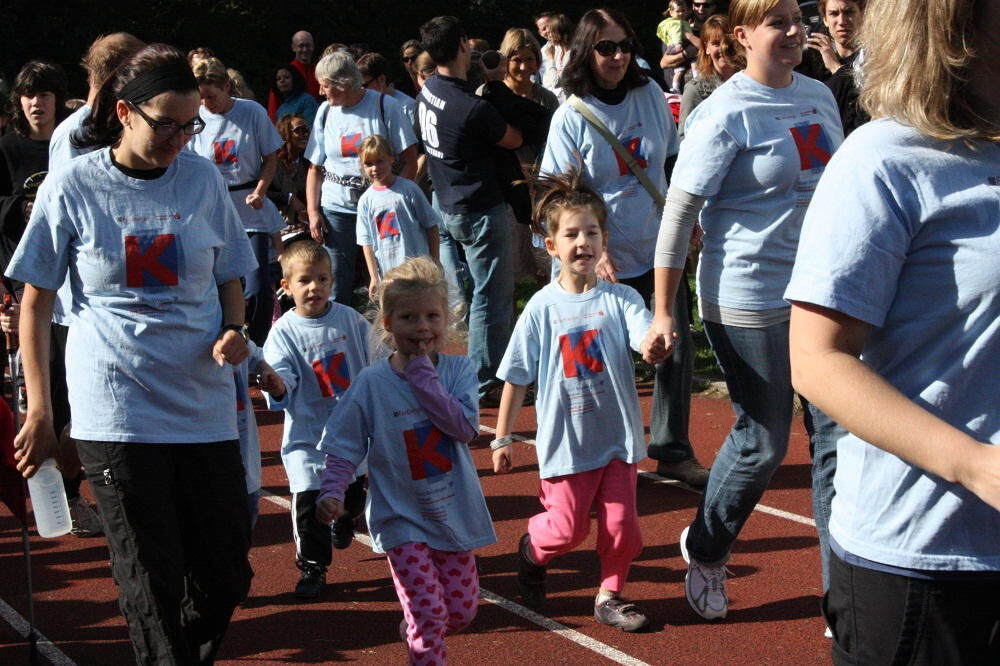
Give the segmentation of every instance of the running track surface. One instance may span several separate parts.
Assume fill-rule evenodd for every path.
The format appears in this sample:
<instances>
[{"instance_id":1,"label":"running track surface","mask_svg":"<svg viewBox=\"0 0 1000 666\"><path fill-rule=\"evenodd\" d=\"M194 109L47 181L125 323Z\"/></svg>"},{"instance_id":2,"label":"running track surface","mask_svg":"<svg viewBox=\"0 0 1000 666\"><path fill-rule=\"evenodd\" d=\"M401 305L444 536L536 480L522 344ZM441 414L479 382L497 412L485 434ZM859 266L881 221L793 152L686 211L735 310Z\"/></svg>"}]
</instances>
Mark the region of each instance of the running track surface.
<instances>
[{"instance_id":1,"label":"running track surface","mask_svg":"<svg viewBox=\"0 0 1000 666\"><path fill-rule=\"evenodd\" d=\"M534 451L530 444L515 444L515 470L507 476L493 475L488 445L497 410L482 410L483 436L470 443L500 542L477 551L484 597L476 620L465 632L448 638L449 657L454 664L829 664L829 645L819 613L821 591L817 540L811 522L808 445L801 419L794 420L789 454L733 550L728 585L731 602L728 619L710 624L694 614L683 596L684 565L677 542L681 530L694 518L699 496L690 490L656 477L654 461L642 461L638 497L645 548L633 565L625 595L637 602L651 620L652 631L629 635L593 621L593 598L599 581L593 534L575 551L556 559L549 568L549 601L539 616L519 606L514 581L515 547L529 517L540 509ZM298 602L291 593L297 579L289 518L287 482L280 459L281 415L265 412L259 396L254 399L261 431L265 494L250 556L256 574L248 600L236 611L218 659L223 664L312 664L332 662L406 663L406 650L397 633L401 614L385 560L357 539L347 550L335 552L325 594L314 603ZM36 626L45 639L40 645L43 656L55 664L130 664L134 660L117 604L104 539L41 539L32 531ZM27 607L19 525L5 507L0 506L0 665L27 664L28 648L20 636ZM734 420L729 401L696 395L692 401L691 437L700 461L710 464ZM534 409L524 408L516 432L525 439L534 438ZM640 385L646 424L652 387Z\"/></svg>"}]
</instances>

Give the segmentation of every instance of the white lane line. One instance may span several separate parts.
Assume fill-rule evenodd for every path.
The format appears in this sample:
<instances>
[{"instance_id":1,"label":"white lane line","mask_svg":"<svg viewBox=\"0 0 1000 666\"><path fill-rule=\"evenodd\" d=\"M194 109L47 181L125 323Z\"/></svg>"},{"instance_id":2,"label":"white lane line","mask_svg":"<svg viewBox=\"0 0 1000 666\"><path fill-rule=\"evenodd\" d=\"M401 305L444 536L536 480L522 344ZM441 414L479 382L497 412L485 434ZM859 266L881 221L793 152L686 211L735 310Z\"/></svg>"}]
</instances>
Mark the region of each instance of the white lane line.
<instances>
[{"instance_id":1,"label":"white lane line","mask_svg":"<svg viewBox=\"0 0 1000 666\"><path fill-rule=\"evenodd\" d=\"M71 659L56 646L51 641L38 631L36 626L37 646L38 652L56 666L76 666L76 662ZM1 598L0 599L0 616L23 638L27 639L29 630L29 622Z\"/></svg>"},{"instance_id":2,"label":"white lane line","mask_svg":"<svg viewBox=\"0 0 1000 666\"><path fill-rule=\"evenodd\" d=\"M615 663L630 666L650 666L650 665L621 651L537 613L515 602L481 587L481 598L560 636L596 653ZM290 511L291 505L289 500L262 489L260 496ZM370 539L367 535L356 533L355 539L370 548L372 544Z\"/></svg>"},{"instance_id":3,"label":"white lane line","mask_svg":"<svg viewBox=\"0 0 1000 666\"><path fill-rule=\"evenodd\" d=\"M758 504L755 508L756 511L815 528L815 521L811 518L762 504ZM702 492L681 482L667 478L655 473L640 471L639 475L657 483L668 484L698 494ZM514 440L533 446L535 445L535 440L513 434ZM496 434L496 429L481 424L480 430L489 434Z\"/></svg>"}]
</instances>

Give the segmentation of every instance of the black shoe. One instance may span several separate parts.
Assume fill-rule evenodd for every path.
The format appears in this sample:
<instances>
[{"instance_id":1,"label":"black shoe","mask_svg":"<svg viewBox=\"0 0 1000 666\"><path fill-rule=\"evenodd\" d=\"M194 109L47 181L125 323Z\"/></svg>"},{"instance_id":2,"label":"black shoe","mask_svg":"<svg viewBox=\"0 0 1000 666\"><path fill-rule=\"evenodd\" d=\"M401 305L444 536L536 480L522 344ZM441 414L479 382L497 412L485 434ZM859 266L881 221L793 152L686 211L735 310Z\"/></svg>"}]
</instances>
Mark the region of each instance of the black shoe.
<instances>
[{"instance_id":1,"label":"black shoe","mask_svg":"<svg viewBox=\"0 0 1000 666\"><path fill-rule=\"evenodd\" d=\"M320 565L314 564L304 564L302 568L300 579L295 588L295 597L302 599L313 599L320 596L324 589L326 584L326 568Z\"/></svg>"},{"instance_id":2,"label":"black shoe","mask_svg":"<svg viewBox=\"0 0 1000 666\"><path fill-rule=\"evenodd\" d=\"M335 549L345 549L349 547L354 538L354 529L353 518L347 515L345 515L335 521L332 528L332 544Z\"/></svg>"},{"instance_id":3,"label":"black shoe","mask_svg":"<svg viewBox=\"0 0 1000 666\"><path fill-rule=\"evenodd\" d=\"M635 604L624 599L616 597L612 597L599 604L595 605L594 614L595 620L606 625L617 628L627 632L635 632L644 628L649 624L645 615L639 611Z\"/></svg>"},{"instance_id":4,"label":"black shoe","mask_svg":"<svg viewBox=\"0 0 1000 666\"><path fill-rule=\"evenodd\" d=\"M709 470L702 466L696 458L692 457L681 461L672 463L658 462L656 473L667 478L680 481L696 489L702 490L706 487L709 476Z\"/></svg>"},{"instance_id":5,"label":"black shoe","mask_svg":"<svg viewBox=\"0 0 1000 666\"><path fill-rule=\"evenodd\" d=\"M530 542L530 534L524 534L519 541L518 552L518 570L516 581L519 592L525 605L530 608L535 609L542 607L546 597L546 587L545 582L546 568L530 561L528 554L528 549Z\"/></svg>"}]
</instances>

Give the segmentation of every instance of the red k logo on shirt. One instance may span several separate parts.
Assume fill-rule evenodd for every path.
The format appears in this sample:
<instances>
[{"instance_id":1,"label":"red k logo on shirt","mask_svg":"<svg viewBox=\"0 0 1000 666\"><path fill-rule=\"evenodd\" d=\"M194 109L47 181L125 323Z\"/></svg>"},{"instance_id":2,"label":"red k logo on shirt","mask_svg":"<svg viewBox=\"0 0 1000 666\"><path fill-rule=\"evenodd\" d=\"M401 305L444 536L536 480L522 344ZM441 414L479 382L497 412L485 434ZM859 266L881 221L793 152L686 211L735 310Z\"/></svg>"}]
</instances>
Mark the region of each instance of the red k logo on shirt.
<instances>
[{"instance_id":1,"label":"red k logo on shirt","mask_svg":"<svg viewBox=\"0 0 1000 666\"><path fill-rule=\"evenodd\" d=\"M144 288L174 286L178 285L179 248L174 234L165 234L159 235L149 234L147 235L128 235L124 237L126 272L126 286L132 288Z\"/></svg>"},{"instance_id":2,"label":"red k logo on shirt","mask_svg":"<svg viewBox=\"0 0 1000 666\"><path fill-rule=\"evenodd\" d=\"M341 137L341 152L343 157L358 157L360 145L362 138L362 132L357 133L352 135L346 135Z\"/></svg>"},{"instance_id":3,"label":"red k logo on shirt","mask_svg":"<svg viewBox=\"0 0 1000 666\"><path fill-rule=\"evenodd\" d=\"M419 480L443 475L451 471L453 464L452 458L454 442L439 430L429 421L415 424L413 429L404 431L403 435L412 479Z\"/></svg>"},{"instance_id":4,"label":"red k logo on shirt","mask_svg":"<svg viewBox=\"0 0 1000 666\"><path fill-rule=\"evenodd\" d=\"M386 211L388 212L378 213L375 218L379 236L380 239L384 239L390 236L400 236L400 231L395 211Z\"/></svg>"},{"instance_id":5,"label":"red k logo on shirt","mask_svg":"<svg viewBox=\"0 0 1000 666\"><path fill-rule=\"evenodd\" d=\"M596 329L578 329L559 336L559 344L564 373L567 378L581 377L589 377L604 371L603 356L600 343L600 331Z\"/></svg>"},{"instance_id":6,"label":"red k logo on shirt","mask_svg":"<svg viewBox=\"0 0 1000 666\"><path fill-rule=\"evenodd\" d=\"M648 163L642 153L642 141L641 137L623 139L621 142L626 151L634 158L639 166L643 169L648 168ZM631 170L628 166L623 158L615 150L615 157L617 161L619 169L619 174L622 176L630 174Z\"/></svg>"},{"instance_id":7,"label":"red k logo on shirt","mask_svg":"<svg viewBox=\"0 0 1000 666\"><path fill-rule=\"evenodd\" d=\"M800 157L800 170L807 170L824 167L829 162L832 152L829 139L821 125L817 124L802 124L789 128Z\"/></svg>"},{"instance_id":8,"label":"red k logo on shirt","mask_svg":"<svg viewBox=\"0 0 1000 666\"><path fill-rule=\"evenodd\" d=\"M215 164L238 164L238 158L236 141L233 139L225 139L213 142Z\"/></svg>"},{"instance_id":9,"label":"red k logo on shirt","mask_svg":"<svg viewBox=\"0 0 1000 666\"><path fill-rule=\"evenodd\" d=\"M330 397L345 392L350 385L350 375L344 352L330 354L312 362L312 368L317 379L320 390L323 397Z\"/></svg>"}]
</instances>

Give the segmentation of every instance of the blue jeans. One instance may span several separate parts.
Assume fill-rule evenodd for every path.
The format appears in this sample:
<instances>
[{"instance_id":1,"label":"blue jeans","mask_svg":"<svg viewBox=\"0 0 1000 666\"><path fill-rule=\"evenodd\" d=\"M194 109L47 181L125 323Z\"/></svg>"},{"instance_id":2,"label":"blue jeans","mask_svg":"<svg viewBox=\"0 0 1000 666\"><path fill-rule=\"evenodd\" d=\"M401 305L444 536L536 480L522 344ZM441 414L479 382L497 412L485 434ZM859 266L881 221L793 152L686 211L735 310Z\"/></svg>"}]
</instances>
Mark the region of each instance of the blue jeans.
<instances>
[{"instance_id":1,"label":"blue jeans","mask_svg":"<svg viewBox=\"0 0 1000 666\"><path fill-rule=\"evenodd\" d=\"M709 480L695 519L688 532L687 546L692 558L708 564L725 562L735 540L786 454L793 411L793 391L790 371L788 321L763 328L736 327L705 321L705 331L724 374L737 420L722 446L712 466ZM828 528L830 502L833 496L832 478L836 463L836 443L842 430L813 405L806 403L805 422L814 459L813 476L815 517L823 564L824 590L828 584L829 533Z\"/></svg>"},{"instance_id":2,"label":"blue jeans","mask_svg":"<svg viewBox=\"0 0 1000 666\"><path fill-rule=\"evenodd\" d=\"M324 244L330 253L333 269L334 284L332 293L335 301L344 305L351 306L356 276L356 264L358 249L356 238L356 214L336 211L324 207L323 214L328 224Z\"/></svg>"},{"instance_id":3,"label":"blue jeans","mask_svg":"<svg viewBox=\"0 0 1000 666\"><path fill-rule=\"evenodd\" d=\"M473 290L469 315L468 356L477 370L480 396L500 382L495 375L511 335L513 316L513 276L510 257L505 205L501 203L491 209L465 214L442 213L443 227L453 239L463 246L472 280ZM445 265L446 272L451 272L449 266Z\"/></svg>"},{"instance_id":4,"label":"blue jeans","mask_svg":"<svg viewBox=\"0 0 1000 666\"><path fill-rule=\"evenodd\" d=\"M467 323L468 317L467 306L470 300L471 296L466 287L470 281L468 267L462 258L457 242L443 225L439 230L439 253L440 261L449 285L449 307L453 314L460 314ZM436 192L432 196L432 207L443 218L445 214L440 208Z\"/></svg>"}]
</instances>

